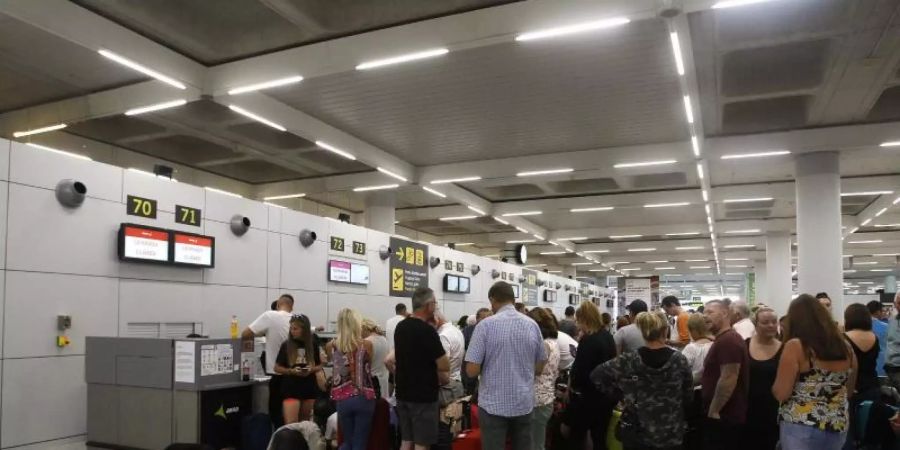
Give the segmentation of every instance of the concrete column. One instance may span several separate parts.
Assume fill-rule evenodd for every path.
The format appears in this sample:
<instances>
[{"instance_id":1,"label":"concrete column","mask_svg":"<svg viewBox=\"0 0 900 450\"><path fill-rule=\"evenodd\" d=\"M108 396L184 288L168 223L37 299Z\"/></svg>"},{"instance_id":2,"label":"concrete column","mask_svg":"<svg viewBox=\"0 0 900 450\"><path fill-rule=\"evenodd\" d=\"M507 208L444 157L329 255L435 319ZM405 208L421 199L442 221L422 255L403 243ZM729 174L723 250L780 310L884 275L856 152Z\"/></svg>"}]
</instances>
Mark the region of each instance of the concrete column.
<instances>
[{"instance_id":1,"label":"concrete column","mask_svg":"<svg viewBox=\"0 0 900 450\"><path fill-rule=\"evenodd\" d=\"M817 152L798 155L795 162L796 180L798 255L798 285L800 293L814 294L818 292L827 292L832 299L832 311L834 316L842 315L844 310L843 289L840 182L838 152Z\"/></svg>"},{"instance_id":2,"label":"concrete column","mask_svg":"<svg viewBox=\"0 0 900 450\"><path fill-rule=\"evenodd\" d=\"M766 270L767 266L765 260L757 260L753 261L753 265L755 277L756 304L763 303L769 305L769 302L766 300L768 293L766 284L767 276Z\"/></svg>"},{"instance_id":3,"label":"concrete column","mask_svg":"<svg viewBox=\"0 0 900 450\"><path fill-rule=\"evenodd\" d=\"M884 282L884 293L897 293L897 280L895 275L886 275Z\"/></svg>"},{"instance_id":4,"label":"concrete column","mask_svg":"<svg viewBox=\"0 0 900 450\"><path fill-rule=\"evenodd\" d=\"M365 201L366 205L365 213L366 225L368 228L390 234L395 234L395 213L396 197L394 192L373 192L367 196Z\"/></svg>"},{"instance_id":5,"label":"concrete column","mask_svg":"<svg viewBox=\"0 0 900 450\"><path fill-rule=\"evenodd\" d=\"M758 300L770 306L780 315L785 315L792 298L791 237L788 232L771 232L766 234L765 291L760 290Z\"/></svg>"}]
</instances>

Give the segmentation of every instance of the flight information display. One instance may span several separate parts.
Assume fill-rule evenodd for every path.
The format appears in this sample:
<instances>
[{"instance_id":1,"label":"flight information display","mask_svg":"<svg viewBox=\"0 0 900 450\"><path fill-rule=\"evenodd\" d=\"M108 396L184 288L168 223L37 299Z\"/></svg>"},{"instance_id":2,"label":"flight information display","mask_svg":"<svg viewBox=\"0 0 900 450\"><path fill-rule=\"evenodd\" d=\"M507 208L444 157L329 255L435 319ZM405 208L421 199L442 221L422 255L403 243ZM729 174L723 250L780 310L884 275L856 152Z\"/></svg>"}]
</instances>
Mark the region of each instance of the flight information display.
<instances>
[{"instance_id":1,"label":"flight information display","mask_svg":"<svg viewBox=\"0 0 900 450\"><path fill-rule=\"evenodd\" d=\"M169 261L170 251L170 235L167 230L131 224L122 224L119 233L119 258L123 260L157 262L165 263Z\"/></svg>"},{"instance_id":2,"label":"flight information display","mask_svg":"<svg viewBox=\"0 0 900 450\"><path fill-rule=\"evenodd\" d=\"M173 232L174 249L173 254L173 262L177 264L211 268L214 267L214 237L196 235L187 233Z\"/></svg>"}]
</instances>

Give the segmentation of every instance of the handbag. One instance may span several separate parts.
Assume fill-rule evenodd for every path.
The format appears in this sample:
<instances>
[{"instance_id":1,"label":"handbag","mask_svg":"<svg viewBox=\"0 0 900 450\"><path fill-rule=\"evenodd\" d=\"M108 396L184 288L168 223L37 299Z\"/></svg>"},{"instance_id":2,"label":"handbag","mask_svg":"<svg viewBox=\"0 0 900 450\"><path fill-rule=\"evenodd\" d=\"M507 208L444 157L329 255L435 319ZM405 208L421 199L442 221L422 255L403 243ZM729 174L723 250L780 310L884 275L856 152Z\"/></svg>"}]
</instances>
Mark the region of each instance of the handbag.
<instances>
[{"instance_id":1,"label":"handbag","mask_svg":"<svg viewBox=\"0 0 900 450\"><path fill-rule=\"evenodd\" d=\"M464 391L460 381L452 380L446 385L439 387L438 396L439 405L441 409L446 407L458 399L464 397Z\"/></svg>"}]
</instances>

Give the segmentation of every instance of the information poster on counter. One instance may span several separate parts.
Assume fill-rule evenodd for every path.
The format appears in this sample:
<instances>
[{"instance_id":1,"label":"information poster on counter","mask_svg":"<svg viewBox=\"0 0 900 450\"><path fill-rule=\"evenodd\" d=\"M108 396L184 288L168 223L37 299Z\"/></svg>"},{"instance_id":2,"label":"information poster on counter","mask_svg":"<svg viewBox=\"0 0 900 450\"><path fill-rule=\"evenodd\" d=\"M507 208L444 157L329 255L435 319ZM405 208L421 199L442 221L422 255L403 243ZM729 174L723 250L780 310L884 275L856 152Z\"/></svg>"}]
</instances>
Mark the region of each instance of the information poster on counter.
<instances>
[{"instance_id":1,"label":"information poster on counter","mask_svg":"<svg viewBox=\"0 0 900 450\"><path fill-rule=\"evenodd\" d=\"M429 270L428 265L428 249L427 245L394 237L390 237L390 247L393 251L389 265L390 288L388 295L398 297L410 297L415 290L420 287L428 287Z\"/></svg>"},{"instance_id":2,"label":"information poster on counter","mask_svg":"<svg viewBox=\"0 0 900 450\"><path fill-rule=\"evenodd\" d=\"M522 283L523 294L522 297L522 302L526 305L531 306L535 306L538 304L539 292L537 283L538 281L538 273L535 271L527 269L522 269L522 275L524 279Z\"/></svg>"},{"instance_id":3,"label":"information poster on counter","mask_svg":"<svg viewBox=\"0 0 900 450\"><path fill-rule=\"evenodd\" d=\"M175 373L174 377L176 383L195 383L195 343L188 341L175 341Z\"/></svg>"}]
</instances>

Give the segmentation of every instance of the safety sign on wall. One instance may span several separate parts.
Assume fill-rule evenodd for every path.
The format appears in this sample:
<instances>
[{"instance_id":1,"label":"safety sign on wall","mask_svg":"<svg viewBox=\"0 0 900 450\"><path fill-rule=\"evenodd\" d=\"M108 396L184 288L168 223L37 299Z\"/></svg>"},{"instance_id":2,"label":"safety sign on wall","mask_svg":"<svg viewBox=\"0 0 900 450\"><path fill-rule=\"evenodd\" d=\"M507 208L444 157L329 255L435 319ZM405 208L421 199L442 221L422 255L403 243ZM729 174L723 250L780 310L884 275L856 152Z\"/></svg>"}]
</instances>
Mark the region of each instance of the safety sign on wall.
<instances>
[{"instance_id":1,"label":"safety sign on wall","mask_svg":"<svg viewBox=\"0 0 900 450\"><path fill-rule=\"evenodd\" d=\"M389 266L390 285L389 296L410 297L415 290L420 287L428 287L428 249L427 245L394 237L390 237L390 246L392 253Z\"/></svg>"},{"instance_id":2,"label":"safety sign on wall","mask_svg":"<svg viewBox=\"0 0 900 450\"><path fill-rule=\"evenodd\" d=\"M522 284L523 292L522 300L525 305L534 306L538 305L538 272L531 270L523 269L522 273L524 280Z\"/></svg>"}]
</instances>

